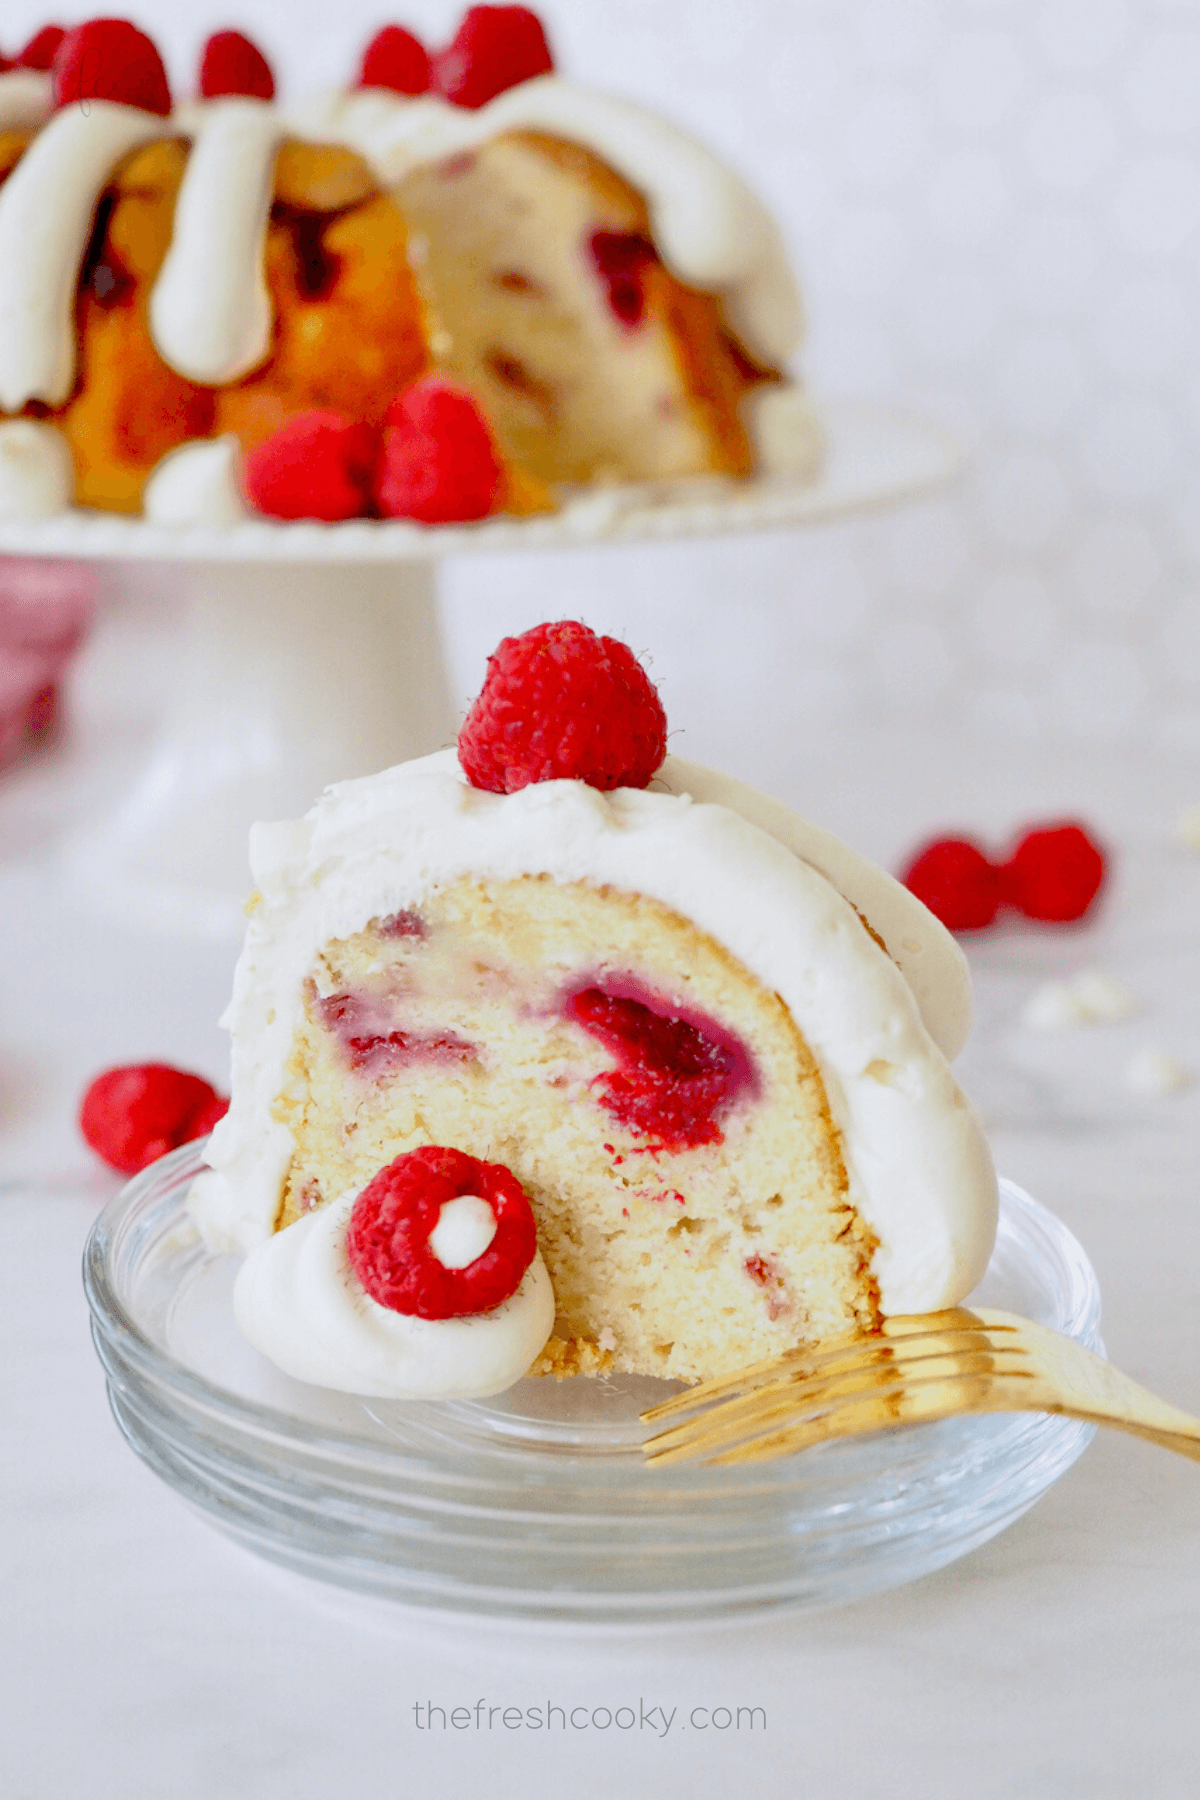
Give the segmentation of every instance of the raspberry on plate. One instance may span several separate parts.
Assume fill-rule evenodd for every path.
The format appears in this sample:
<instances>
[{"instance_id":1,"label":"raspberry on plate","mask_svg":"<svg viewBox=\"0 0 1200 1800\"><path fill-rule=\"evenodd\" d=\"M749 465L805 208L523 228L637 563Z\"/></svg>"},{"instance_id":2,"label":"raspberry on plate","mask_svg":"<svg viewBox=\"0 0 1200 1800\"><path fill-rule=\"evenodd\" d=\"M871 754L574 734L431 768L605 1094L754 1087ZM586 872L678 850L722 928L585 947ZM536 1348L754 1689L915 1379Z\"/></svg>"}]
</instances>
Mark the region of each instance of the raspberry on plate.
<instances>
[{"instance_id":1,"label":"raspberry on plate","mask_svg":"<svg viewBox=\"0 0 1200 1800\"><path fill-rule=\"evenodd\" d=\"M390 405L384 424L381 455L375 481L375 502L383 516L413 518L427 524L474 521L490 514L500 492L503 470L488 425L472 395L461 384L441 375L427 375L408 388Z\"/></svg>"},{"instance_id":2,"label":"raspberry on plate","mask_svg":"<svg viewBox=\"0 0 1200 1800\"><path fill-rule=\"evenodd\" d=\"M490 1312L515 1293L537 1250L536 1227L529 1201L514 1175L504 1165L484 1162L452 1147L426 1146L400 1155L366 1185L354 1206L345 1238L349 1260L368 1295L383 1307L423 1319L443 1319ZM437 1242L446 1210L468 1197L490 1209L495 1228L479 1233L480 1252L463 1265ZM478 1231L478 1223L472 1219L467 1231ZM461 1240L465 1234L460 1223L455 1234Z\"/></svg>"},{"instance_id":3,"label":"raspberry on plate","mask_svg":"<svg viewBox=\"0 0 1200 1800\"><path fill-rule=\"evenodd\" d=\"M975 842L968 839L950 837L932 841L919 852L901 878L905 884L949 930L955 931L981 929L993 923L1001 900L1001 874Z\"/></svg>"},{"instance_id":4,"label":"raspberry on plate","mask_svg":"<svg viewBox=\"0 0 1200 1800\"><path fill-rule=\"evenodd\" d=\"M500 93L524 81L553 70L554 65L541 22L531 10L517 6L477 6L468 9L452 42L433 58L430 85L448 101L465 108L478 109Z\"/></svg>"},{"instance_id":5,"label":"raspberry on plate","mask_svg":"<svg viewBox=\"0 0 1200 1800\"><path fill-rule=\"evenodd\" d=\"M275 82L269 63L254 43L238 31L226 30L211 35L205 44L200 65L199 88L201 95L207 99L235 94L270 101L275 95Z\"/></svg>"},{"instance_id":6,"label":"raspberry on plate","mask_svg":"<svg viewBox=\"0 0 1200 1800\"><path fill-rule=\"evenodd\" d=\"M91 99L120 103L165 117L171 113L171 96L164 66L154 43L130 22L118 19L93 19L65 33L54 56L52 70L54 102L59 108Z\"/></svg>"},{"instance_id":7,"label":"raspberry on plate","mask_svg":"<svg viewBox=\"0 0 1200 1800\"><path fill-rule=\"evenodd\" d=\"M380 29L367 45L362 58L357 84L358 88L380 88L407 95L415 96L426 92L430 84L430 58L425 48L412 33L397 25L387 25Z\"/></svg>"},{"instance_id":8,"label":"raspberry on plate","mask_svg":"<svg viewBox=\"0 0 1200 1800\"><path fill-rule=\"evenodd\" d=\"M1004 899L1033 919L1047 922L1066 923L1082 918L1095 901L1105 877L1106 865L1102 850L1082 825L1070 821L1028 830L998 874Z\"/></svg>"},{"instance_id":9,"label":"raspberry on plate","mask_svg":"<svg viewBox=\"0 0 1200 1800\"><path fill-rule=\"evenodd\" d=\"M287 520L310 519L332 522L365 515L376 454L375 436L369 427L328 411L313 411L296 416L245 456L244 489L252 505L261 513Z\"/></svg>"},{"instance_id":10,"label":"raspberry on plate","mask_svg":"<svg viewBox=\"0 0 1200 1800\"><path fill-rule=\"evenodd\" d=\"M131 1176L183 1144L208 1133L228 1109L228 1101L200 1077L164 1064L146 1064L112 1068L94 1079L83 1097L78 1121L86 1142L110 1167Z\"/></svg>"},{"instance_id":11,"label":"raspberry on plate","mask_svg":"<svg viewBox=\"0 0 1200 1800\"><path fill-rule=\"evenodd\" d=\"M579 621L541 624L518 637L504 639L489 661L483 688L469 711L458 738L459 760L472 786L505 794L537 782L574 778L606 792L619 787L646 788L666 753L666 719L658 694L631 649L616 639L599 636Z\"/></svg>"}]
</instances>

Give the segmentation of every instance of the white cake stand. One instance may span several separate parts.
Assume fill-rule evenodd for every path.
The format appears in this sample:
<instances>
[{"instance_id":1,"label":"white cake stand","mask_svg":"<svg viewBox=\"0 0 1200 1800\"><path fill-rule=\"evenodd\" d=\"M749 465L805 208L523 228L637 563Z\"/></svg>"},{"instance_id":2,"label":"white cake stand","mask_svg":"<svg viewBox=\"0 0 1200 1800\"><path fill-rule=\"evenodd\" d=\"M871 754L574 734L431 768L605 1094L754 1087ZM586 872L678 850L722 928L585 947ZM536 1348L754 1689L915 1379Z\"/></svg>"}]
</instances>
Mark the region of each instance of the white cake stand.
<instances>
[{"instance_id":1,"label":"white cake stand","mask_svg":"<svg viewBox=\"0 0 1200 1800\"><path fill-rule=\"evenodd\" d=\"M810 485L782 477L608 489L587 495L553 515L432 529L401 521L279 525L261 520L226 529L162 527L141 520L79 511L42 521L0 520L0 554L163 564L162 596L182 609L178 654L156 741L140 773L109 817L71 842L69 868L93 899L137 925L207 937L240 935L247 884L246 835L253 820L299 815L330 781L363 774L452 742L456 727L436 620L434 564L442 556L658 540L821 523L911 499L949 480L962 464L958 445L931 425L858 403L821 409L828 447L821 477Z\"/></svg>"}]
</instances>

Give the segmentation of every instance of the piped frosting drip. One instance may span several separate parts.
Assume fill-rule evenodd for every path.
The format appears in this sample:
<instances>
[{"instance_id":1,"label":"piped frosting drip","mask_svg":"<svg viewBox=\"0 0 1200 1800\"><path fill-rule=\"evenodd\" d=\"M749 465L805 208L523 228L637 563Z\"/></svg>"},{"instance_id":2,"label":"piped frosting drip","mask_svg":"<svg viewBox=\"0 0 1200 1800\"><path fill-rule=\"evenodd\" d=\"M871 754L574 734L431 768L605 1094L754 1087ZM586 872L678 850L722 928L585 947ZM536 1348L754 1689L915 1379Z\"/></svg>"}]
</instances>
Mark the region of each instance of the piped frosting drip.
<instances>
[{"instance_id":1,"label":"piped frosting drip","mask_svg":"<svg viewBox=\"0 0 1200 1800\"><path fill-rule=\"evenodd\" d=\"M115 165L137 148L165 134L161 117L109 101L91 100L87 108L67 107L59 111L36 137L0 190L0 410L16 412L33 399L58 407L68 399L76 376L74 312L79 269L91 234L97 203Z\"/></svg>"},{"instance_id":2,"label":"piped frosting drip","mask_svg":"<svg viewBox=\"0 0 1200 1800\"><path fill-rule=\"evenodd\" d=\"M264 249L272 196L275 155L285 130L280 114L259 100L231 97L197 110L196 133L177 200L172 243L151 295L149 316L154 343L166 363L189 380L219 386L249 373L269 356L272 337L273 310L264 275Z\"/></svg>"}]
</instances>

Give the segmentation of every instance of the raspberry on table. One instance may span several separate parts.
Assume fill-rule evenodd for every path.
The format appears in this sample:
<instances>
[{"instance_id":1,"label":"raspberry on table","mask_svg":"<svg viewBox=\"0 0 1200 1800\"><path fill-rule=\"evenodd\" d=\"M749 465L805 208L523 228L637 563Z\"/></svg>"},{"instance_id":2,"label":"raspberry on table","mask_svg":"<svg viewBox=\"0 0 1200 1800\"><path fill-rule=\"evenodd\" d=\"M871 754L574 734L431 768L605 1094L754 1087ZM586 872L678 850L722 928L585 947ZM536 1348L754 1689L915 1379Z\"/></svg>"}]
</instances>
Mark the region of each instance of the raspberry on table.
<instances>
[{"instance_id":1,"label":"raspberry on table","mask_svg":"<svg viewBox=\"0 0 1200 1800\"><path fill-rule=\"evenodd\" d=\"M79 1125L86 1142L113 1170L132 1176L173 1149L209 1133L228 1109L229 1102L203 1078L167 1065L150 1063L112 1068L95 1078L86 1090L80 1108Z\"/></svg>"},{"instance_id":2,"label":"raspberry on table","mask_svg":"<svg viewBox=\"0 0 1200 1800\"><path fill-rule=\"evenodd\" d=\"M243 480L248 499L259 512L282 519L313 519L332 522L365 515L376 456L376 436L366 424L353 422L332 411L312 411L297 415L246 455Z\"/></svg>"},{"instance_id":3,"label":"raspberry on table","mask_svg":"<svg viewBox=\"0 0 1200 1800\"><path fill-rule=\"evenodd\" d=\"M404 390L390 405L383 428L382 448L375 476L374 497L378 511L385 517L409 517L428 524L474 521L490 514L500 493L503 470L490 430L476 400L462 384L442 375L426 375Z\"/></svg>"},{"instance_id":4,"label":"raspberry on table","mask_svg":"<svg viewBox=\"0 0 1200 1800\"><path fill-rule=\"evenodd\" d=\"M563 779L577 779L605 792L620 787L646 788L666 752L666 719L658 694L632 651L617 639L599 636L578 620L540 624L518 637L504 639L489 661L483 688L468 713L458 737L459 762L472 786L496 793L511 793L532 783Z\"/></svg>"},{"instance_id":5,"label":"raspberry on table","mask_svg":"<svg viewBox=\"0 0 1200 1800\"><path fill-rule=\"evenodd\" d=\"M245 96L270 101L275 95L275 82L269 63L254 43L238 31L226 30L211 35L205 44L200 64L199 89L202 97L211 98L232 95Z\"/></svg>"},{"instance_id":6,"label":"raspberry on table","mask_svg":"<svg viewBox=\"0 0 1200 1800\"><path fill-rule=\"evenodd\" d=\"M537 1250L536 1226L527 1196L514 1175L504 1165L484 1162L450 1146L426 1146L400 1155L369 1182L354 1205L345 1239L350 1263L368 1295L379 1304L399 1313L432 1320L490 1312L514 1295ZM463 1196L474 1196L491 1207L496 1231L482 1253L464 1267L453 1268L440 1261L430 1243L446 1204Z\"/></svg>"},{"instance_id":7,"label":"raspberry on table","mask_svg":"<svg viewBox=\"0 0 1200 1800\"><path fill-rule=\"evenodd\" d=\"M387 25L380 29L368 44L364 52L356 85L360 88L380 88L411 96L426 93L430 84L430 58L424 46L412 33L397 25Z\"/></svg>"},{"instance_id":8,"label":"raspberry on table","mask_svg":"<svg viewBox=\"0 0 1200 1800\"><path fill-rule=\"evenodd\" d=\"M919 852L900 879L948 929L955 931L983 929L993 923L1002 898L1000 873L976 843L970 839L948 837L932 841Z\"/></svg>"},{"instance_id":9,"label":"raspberry on table","mask_svg":"<svg viewBox=\"0 0 1200 1800\"><path fill-rule=\"evenodd\" d=\"M1080 919L1089 911L1101 888L1107 870L1103 851L1082 825L1069 821L1035 828L1025 833L999 872L1003 898L1032 919L1065 924Z\"/></svg>"},{"instance_id":10,"label":"raspberry on table","mask_svg":"<svg viewBox=\"0 0 1200 1800\"><path fill-rule=\"evenodd\" d=\"M453 41L432 59L430 87L449 101L464 108L477 109L502 92L522 82L553 70L554 65L542 25L536 14L521 6L474 6L466 11Z\"/></svg>"},{"instance_id":11,"label":"raspberry on table","mask_svg":"<svg viewBox=\"0 0 1200 1800\"><path fill-rule=\"evenodd\" d=\"M93 19L65 33L55 53L52 66L53 98L58 108L95 98L120 103L165 117L171 113L171 96L164 66L154 43L130 22L118 19Z\"/></svg>"}]
</instances>

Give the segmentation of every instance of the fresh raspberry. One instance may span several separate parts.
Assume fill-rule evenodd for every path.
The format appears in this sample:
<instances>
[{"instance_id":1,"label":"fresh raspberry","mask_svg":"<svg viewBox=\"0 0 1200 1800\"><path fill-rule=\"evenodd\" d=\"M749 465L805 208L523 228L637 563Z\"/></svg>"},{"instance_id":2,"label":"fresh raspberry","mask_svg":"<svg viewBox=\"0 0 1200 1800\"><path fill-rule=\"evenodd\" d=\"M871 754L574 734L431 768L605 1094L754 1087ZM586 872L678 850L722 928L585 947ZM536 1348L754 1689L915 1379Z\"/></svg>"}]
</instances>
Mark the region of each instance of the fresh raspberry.
<instances>
[{"instance_id":1,"label":"fresh raspberry","mask_svg":"<svg viewBox=\"0 0 1200 1800\"><path fill-rule=\"evenodd\" d=\"M1001 899L1000 872L975 843L968 839L944 838L929 843L916 857L902 878L904 883L944 925L953 931L980 929L993 923Z\"/></svg>"},{"instance_id":2,"label":"fresh raspberry","mask_svg":"<svg viewBox=\"0 0 1200 1800\"><path fill-rule=\"evenodd\" d=\"M999 870L1003 898L1031 918L1048 922L1070 922L1083 917L1097 897L1105 876L1106 866L1103 852L1080 823L1066 822L1030 830L1021 838L1009 860Z\"/></svg>"},{"instance_id":3,"label":"fresh raspberry","mask_svg":"<svg viewBox=\"0 0 1200 1800\"><path fill-rule=\"evenodd\" d=\"M609 305L616 317L626 326L633 327L641 321L645 306L644 270L655 258L654 248L647 239L637 234L598 230L589 239L590 254L599 275L606 288Z\"/></svg>"},{"instance_id":4,"label":"fresh raspberry","mask_svg":"<svg viewBox=\"0 0 1200 1800\"><path fill-rule=\"evenodd\" d=\"M165 117L171 112L171 99L165 68L152 41L127 20L97 18L66 32L55 54L52 69L54 102L59 107L94 99L117 102Z\"/></svg>"},{"instance_id":5,"label":"fresh raspberry","mask_svg":"<svg viewBox=\"0 0 1200 1800\"><path fill-rule=\"evenodd\" d=\"M180 1145L207 1134L227 1111L229 1102L202 1078L166 1065L148 1064L113 1068L101 1074L90 1084L82 1100L79 1117L80 1129L89 1146L111 1167L124 1174L133 1175Z\"/></svg>"},{"instance_id":6,"label":"fresh raspberry","mask_svg":"<svg viewBox=\"0 0 1200 1800\"><path fill-rule=\"evenodd\" d=\"M646 788L666 751L666 719L655 688L628 646L613 638L601 637L576 620L541 624L520 636L503 640L490 660L482 690L469 711L458 738L460 764L473 787L508 794L532 783L563 779L577 779L605 792L620 787Z\"/></svg>"},{"instance_id":7,"label":"fresh raspberry","mask_svg":"<svg viewBox=\"0 0 1200 1800\"><path fill-rule=\"evenodd\" d=\"M275 83L270 65L254 43L237 31L225 30L209 36L202 54L199 76L200 94L207 99L229 95L247 96L269 101L275 96Z\"/></svg>"},{"instance_id":8,"label":"fresh raspberry","mask_svg":"<svg viewBox=\"0 0 1200 1800\"><path fill-rule=\"evenodd\" d=\"M426 93L430 84L430 58L425 48L413 34L398 25L386 25L374 36L364 51L357 83L358 88L380 88L411 96Z\"/></svg>"},{"instance_id":9,"label":"fresh raspberry","mask_svg":"<svg viewBox=\"0 0 1200 1800\"><path fill-rule=\"evenodd\" d=\"M383 516L412 518L428 524L470 521L488 516L501 490L502 466L486 421L469 390L442 375L428 375L411 385L390 405L383 428L382 451L375 479L375 503Z\"/></svg>"},{"instance_id":10,"label":"fresh raspberry","mask_svg":"<svg viewBox=\"0 0 1200 1800\"><path fill-rule=\"evenodd\" d=\"M639 999L592 987L575 994L568 1003L568 1014L616 1058L617 1070L603 1074L595 1081L606 1110L629 1131L652 1140L655 1147L673 1152L709 1143L721 1143L723 1135L718 1121L752 1074L746 1048L712 1022L683 1019L663 1000L652 1006Z\"/></svg>"},{"instance_id":11,"label":"fresh raspberry","mask_svg":"<svg viewBox=\"0 0 1200 1800\"><path fill-rule=\"evenodd\" d=\"M541 23L534 12L519 6L475 6L466 11L453 41L432 59L430 86L447 100L464 108L478 109L500 93L524 81L553 70L554 64Z\"/></svg>"},{"instance_id":12,"label":"fresh raspberry","mask_svg":"<svg viewBox=\"0 0 1200 1800\"><path fill-rule=\"evenodd\" d=\"M369 1296L392 1311L427 1319L443 1319L492 1311L516 1291L537 1250L536 1226L528 1199L513 1174L503 1165L483 1162L451 1147L429 1146L402 1154L377 1174L363 1190L353 1208L345 1240L351 1265ZM445 1202L471 1193L489 1204L496 1220L496 1233L482 1254L462 1269L448 1269L436 1258L428 1243Z\"/></svg>"},{"instance_id":13,"label":"fresh raspberry","mask_svg":"<svg viewBox=\"0 0 1200 1800\"><path fill-rule=\"evenodd\" d=\"M298 415L246 454L243 484L248 498L257 511L283 520L312 519L332 522L366 514L376 454L375 436L366 424L354 423L331 411L313 411Z\"/></svg>"},{"instance_id":14,"label":"fresh raspberry","mask_svg":"<svg viewBox=\"0 0 1200 1800\"><path fill-rule=\"evenodd\" d=\"M43 27L34 35L16 57L14 65L38 72L46 72L50 70L63 39L66 34L64 28L58 25L51 24Z\"/></svg>"}]
</instances>

